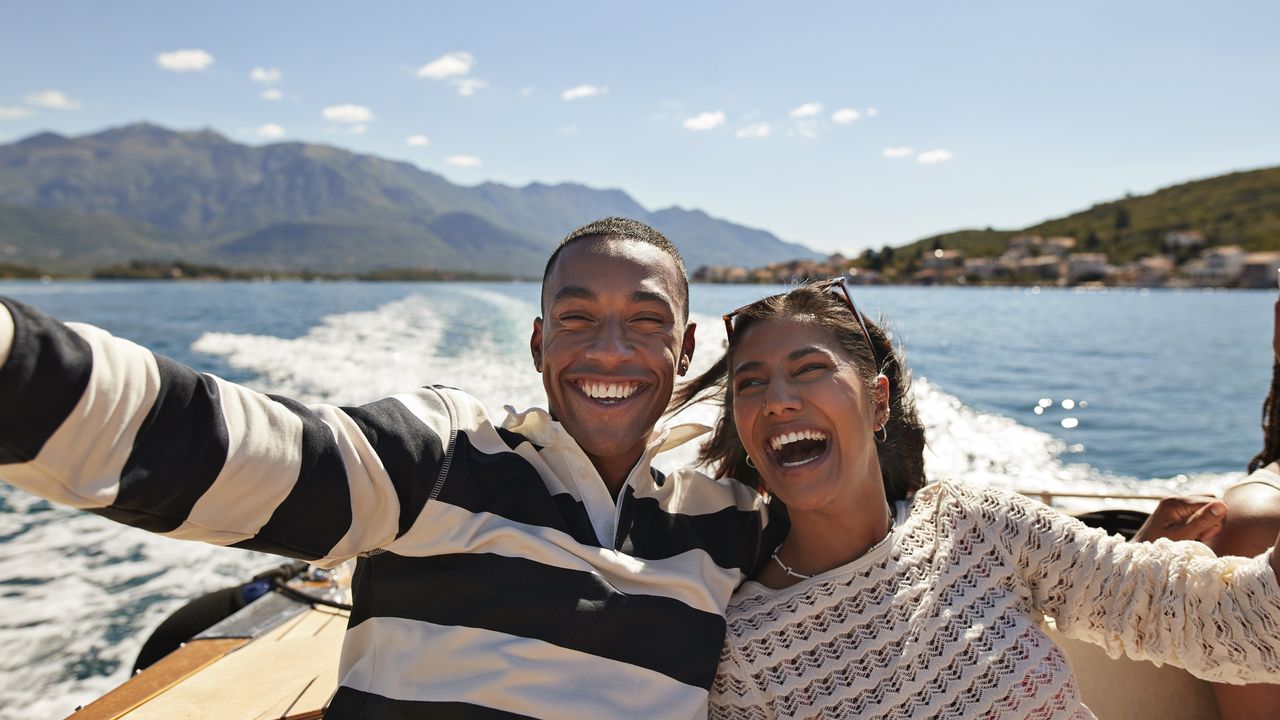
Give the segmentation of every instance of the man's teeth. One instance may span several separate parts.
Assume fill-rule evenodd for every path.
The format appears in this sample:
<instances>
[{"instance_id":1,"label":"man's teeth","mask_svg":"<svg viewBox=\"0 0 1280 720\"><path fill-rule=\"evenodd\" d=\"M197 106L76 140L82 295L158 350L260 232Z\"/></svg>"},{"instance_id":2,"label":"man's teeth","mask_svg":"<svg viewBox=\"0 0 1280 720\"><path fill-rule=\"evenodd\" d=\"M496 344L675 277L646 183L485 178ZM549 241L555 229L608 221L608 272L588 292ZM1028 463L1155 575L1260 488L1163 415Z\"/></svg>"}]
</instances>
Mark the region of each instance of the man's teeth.
<instances>
[{"instance_id":1,"label":"man's teeth","mask_svg":"<svg viewBox=\"0 0 1280 720\"><path fill-rule=\"evenodd\" d=\"M590 397L594 399L625 399L634 394L640 386L635 383L604 383L586 382L579 384L583 391Z\"/></svg>"},{"instance_id":2,"label":"man's teeth","mask_svg":"<svg viewBox=\"0 0 1280 720\"><path fill-rule=\"evenodd\" d=\"M781 434L770 438L770 444L773 451L778 451L787 444L804 440L811 440L824 441L828 438L826 433L818 430L802 430Z\"/></svg>"}]
</instances>

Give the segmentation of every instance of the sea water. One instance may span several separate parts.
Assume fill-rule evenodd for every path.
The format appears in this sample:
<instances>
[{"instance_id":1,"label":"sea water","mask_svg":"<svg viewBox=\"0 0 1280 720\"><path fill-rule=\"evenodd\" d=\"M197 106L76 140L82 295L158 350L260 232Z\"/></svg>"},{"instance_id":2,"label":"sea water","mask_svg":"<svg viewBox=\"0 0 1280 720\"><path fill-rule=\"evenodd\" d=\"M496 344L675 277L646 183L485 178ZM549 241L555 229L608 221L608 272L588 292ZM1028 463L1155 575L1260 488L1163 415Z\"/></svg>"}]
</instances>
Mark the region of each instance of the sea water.
<instances>
[{"instance_id":1,"label":"sea water","mask_svg":"<svg viewBox=\"0 0 1280 720\"><path fill-rule=\"evenodd\" d=\"M1242 468L1260 447L1259 411L1270 381L1272 292L1081 291L1031 288L854 288L855 301L869 317L887 319L915 374L914 396L928 432L927 474L1019 489L1167 493L1214 491L1242 477ZM0 282L0 291L66 320L93 323L194 367L259 389L312 402L357 404L430 382L468 389L499 418L508 404L519 410L542 403L541 381L529 358L528 337L539 304L535 283L492 284ZM160 621L195 595L239 583L281 561L270 556L160 538L84 513L55 506L0 484L0 719L61 717L126 679L140 645ZM694 374L707 367L724 348L722 313L782 287L693 285L690 318L698 324ZM695 443L658 458L657 465L668 469L694 461ZM701 405L678 420L711 423L718 408Z\"/></svg>"}]
</instances>

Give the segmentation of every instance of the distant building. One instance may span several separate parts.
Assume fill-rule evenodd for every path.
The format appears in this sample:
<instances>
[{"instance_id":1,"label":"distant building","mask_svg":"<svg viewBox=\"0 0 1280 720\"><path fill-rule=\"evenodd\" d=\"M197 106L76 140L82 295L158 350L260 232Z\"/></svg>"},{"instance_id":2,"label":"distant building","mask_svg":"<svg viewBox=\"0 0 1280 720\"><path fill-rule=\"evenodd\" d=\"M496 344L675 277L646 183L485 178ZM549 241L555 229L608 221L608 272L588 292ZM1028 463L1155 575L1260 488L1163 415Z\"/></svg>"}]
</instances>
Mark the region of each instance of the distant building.
<instances>
[{"instance_id":1,"label":"distant building","mask_svg":"<svg viewBox=\"0 0 1280 720\"><path fill-rule=\"evenodd\" d=\"M1067 269L1066 276L1068 283L1073 284L1083 282L1101 280L1106 277L1108 268L1108 256L1104 253L1072 253L1067 258Z\"/></svg>"},{"instance_id":2,"label":"distant building","mask_svg":"<svg viewBox=\"0 0 1280 720\"><path fill-rule=\"evenodd\" d=\"M1246 254L1240 276L1239 281L1241 287L1276 289L1277 277L1280 272L1280 252L1276 251L1256 252Z\"/></svg>"},{"instance_id":3,"label":"distant building","mask_svg":"<svg viewBox=\"0 0 1280 720\"><path fill-rule=\"evenodd\" d=\"M868 269L860 269L855 267L849 269L847 273L850 283L860 285L874 285L883 283L883 278L881 273Z\"/></svg>"},{"instance_id":4,"label":"distant building","mask_svg":"<svg viewBox=\"0 0 1280 720\"><path fill-rule=\"evenodd\" d=\"M1072 237L1059 236L1045 239L1042 246L1044 252L1062 257L1066 257L1076 247L1077 243L1076 239Z\"/></svg>"},{"instance_id":5,"label":"distant building","mask_svg":"<svg viewBox=\"0 0 1280 720\"><path fill-rule=\"evenodd\" d=\"M1008 270L994 258L981 257L979 258L965 258L964 263L964 272L965 276L983 281L990 281L1000 277L1008 277Z\"/></svg>"},{"instance_id":6,"label":"distant building","mask_svg":"<svg viewBox=\"0 0 1280 720\"><path fill-rule=\"evenodd\" d=\"M945 271L950 269L963 267L965 258L963 251L952 249L938 249L925 254L922 260L922 267L927 270Z\"/></svg>"},{"instance_id":7,"label":"distant building","mask_svg":"<svg viewBox=\"0 0 1280 720\"><path fill-rule=\"evenodd\" d=\"M1238 246L1233 245L1210 248L1204 251L1200 257L1184 264L1183 269L1194 285L1205 287L1233 286L1239 281L1245 262L1245 252Z\"/></svg>"},{"instance_id":8,"label":"distant building","mask_svg":"<svg viewBox=\"0 0 1280 720\"><path fill-rule=\"evenodd\" d=\"M1125 266L1124 273L1128 280L1129 284L1140 287L1158 287L1166 284L1173 272L1175 262L1168 256L1161 255L1143 258L1132 262Z\"/></svg>"},{"instance_id":9,"label":"distant building","mask_svg":"<svg viewBox=\"0 0 1280 720\"><path fill-rule=\"evenodd\" d=\"M1017 267L1018 274L1032 279L1057 280L1063 276L1063 262L1057 256L1041 256L1032 258L1025 258L1018 262Z\"/></svg>"}]
</instances>

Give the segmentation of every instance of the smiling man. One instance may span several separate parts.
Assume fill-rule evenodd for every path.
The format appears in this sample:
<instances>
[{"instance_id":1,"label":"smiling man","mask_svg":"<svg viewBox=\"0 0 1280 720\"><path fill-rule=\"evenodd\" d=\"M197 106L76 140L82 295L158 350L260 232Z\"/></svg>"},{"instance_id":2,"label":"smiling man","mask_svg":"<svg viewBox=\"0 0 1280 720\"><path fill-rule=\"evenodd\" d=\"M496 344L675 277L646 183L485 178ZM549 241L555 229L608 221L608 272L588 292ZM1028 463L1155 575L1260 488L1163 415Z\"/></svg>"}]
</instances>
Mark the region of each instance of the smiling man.
<instances>
[{"instance_id":1,"label":"smiling man","mask_svg":"<svg viewBox=\"0 0 1280 720\"><path fill-rule=\"evenodd\" d=\"M430 386L359 407L305 406L286 398L263 395L194 371L88 325L64 325L22 304L3 299L0 333L0 477L35 494L162 534L271 552L329 565L362 556L353 584L354 606L342 653L340 685L326 718L702 717L724 634L723 608L736 584L762 560L760 502L751 490L686 469L665 477L649 465L656 453L701 435L701 426L653 428L670 400L674 377L686 371L693 351L687 284L680 255L660 233L636 221L611 218L582 227L564 239L548 263L530 345L534 363L543 376L550 412L534 408L493 423L479 402L459 390Z\"/></svg>"}]
</instances>

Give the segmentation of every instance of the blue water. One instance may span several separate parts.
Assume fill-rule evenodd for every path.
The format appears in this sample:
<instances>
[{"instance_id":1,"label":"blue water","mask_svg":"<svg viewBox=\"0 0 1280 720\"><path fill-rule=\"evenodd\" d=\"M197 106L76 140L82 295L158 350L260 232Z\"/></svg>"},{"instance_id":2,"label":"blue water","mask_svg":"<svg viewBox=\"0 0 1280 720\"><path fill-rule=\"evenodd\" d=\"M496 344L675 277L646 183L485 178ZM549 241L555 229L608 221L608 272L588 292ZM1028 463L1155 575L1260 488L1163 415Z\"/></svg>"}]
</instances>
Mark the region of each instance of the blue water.
<instances>
[{"instance_id":1,"label":"blue water","mask_svg":"<svg viewBox=\"0 0 1280 720\"><path fill-rule=\"evenodd\" d=\"M1078 459L1102 470L1139 478L1239 470L1260 446L1260 407L1271 373L1271 308L1274 292L1108 291L888 287L855 289L857 303L871 318L887 317L914 371L978 411L998 413L1084 449ZM373 309L415 293L430 300L452 296L456 286L402 283L98 283L0 283L0 292L27 301L59 318L95 324L198 368L237 381L253 380L255 372L228 366L223 357L192 351L191 344L208 331L297 338L329 316ZM780 288L773 286L692 286L691 311L711 317ZM539 293L535 283L466 284L535 305ZM464 345L467 335L454 333L439 351L446 355ZM485 322L488 316L479 305L470 323ZM1070 431L1060 425L1063 418L1077 418L1079 425ZM1054 402L1040 414L1033 411L1042 397ZM1078 407L1066 412L1061 400L1073 400ZM511 346L524 352L522 335Z\"/></svg>"},{"instance_id":2,"label":"blue water","mask_svg":"<svg viewBox=\"0 0 1280 720\"><path fill-rule=\"evenodd\" d=\"M1023 488L1214 489L1234 480L1260 446L1259 410L1270 381L1273 292L1096 291L944 288L855 288L855 300L870 317L886 316L917 377L917 400L929 434L928 473ZM360 403L430 381L459 386L473 392L496 413L508 402L519 407L540 403L540 382L528 358L527 339L539 297L536 283L493 284L0 282L0 291L66 320L92 323L191 365L265 391L288 393L309 402ZM156 538L88 514L57 508L0 484L0 631L8 651L0 660L0 718L59 717L123 680L142 640L152 627L188 597L234 583L273 563L272 558ZM719 314L781 288L695 285L691 291L692 318L700 324L695 371L711 362L724 340Z\"/></svg>"}]
</instances>

